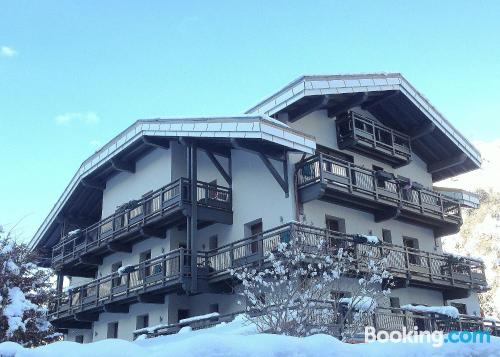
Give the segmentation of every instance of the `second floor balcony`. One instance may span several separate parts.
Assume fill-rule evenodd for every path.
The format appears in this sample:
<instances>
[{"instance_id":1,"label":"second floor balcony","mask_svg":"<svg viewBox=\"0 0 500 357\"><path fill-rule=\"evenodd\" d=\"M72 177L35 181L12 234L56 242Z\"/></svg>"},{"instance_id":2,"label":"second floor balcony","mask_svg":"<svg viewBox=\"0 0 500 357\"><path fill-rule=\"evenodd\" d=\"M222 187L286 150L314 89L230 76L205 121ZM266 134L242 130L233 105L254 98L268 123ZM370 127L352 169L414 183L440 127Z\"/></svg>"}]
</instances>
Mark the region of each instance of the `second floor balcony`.
<instances>
[{"instance_id":1,"label":"second floor balcony","mask_svg":"<svg viewBox=\"0 0 500 357\"><path fill-rule=\"evenodd\" d=\"M121 207L112 215L84 229L70 232L63 237L60 242L53 247L52 256L52 268L91 274L104 255L117 251L130 251L130 245L142 238L152 236L165 237L165 228L175 224L181 224L189 213L192 202L190 195L190 180L182 178L146 195L140 200L132 201ZM197 194L198 225L204 225L214 223L232 224L232 198L231 189L213 184L197 181Z\"/></svg>"},{"instance_id":2,"label":"second floor balcony","mask_svg":"<svg viewBox=\"0 0 500 357\"><path fill-rule=\"evenodd\" d=\"M367 169L325 154L319 154L297 164L299 198L303 202L321 199L372 212L377 222L392 218L397 218L419 223L433 227L438 236L457 232L462 222L459 202L450 197L426 188L419 184L408 179L396 176L387 172Z\"/></svg>"},{"instance_id":3,"label":"second floor balcony","mask_svg":"<svg viewBox=\"0 0 500 357\"><path fill-rule=\"evenodd\" d=\"M483 263L474 259L464 258L457 259L444 254L437 254L390 244L372 244L364 241L360 235L346 234L294 223L290 223L212 250L199 252L196 258L201 290L222 282L233 283L235 278L229 272L233 269L254 266L265 266L267 253L274 251L280 242L288 242L292 239L298 239L307 251L308 246L317 247L320 241L326 242L327 254L335 254L341 248L350 252L354 258L352 262L352 272L365 271L368 254L373 259L387 258L387 269L393 276L397 287L408 286L422 286L441 290L445 299L464 297L472 289L480 291L487 286ZM95 321L101 312L127 312L130 304L140 302L154 302L161 303L166 293L185 291L189 286L191 275L191 252L182 248L131 266L126 266L114 273L60 293L51 306L50 318L60 327L88 326L88 322Z\"/></svg>"},{"instance_id":4,"label":"second floor balcony","mask_svg":"<svg viewBox=\"0 0 500 357\"><path fill-rule=\"evenodd\" d=\"M337 119L337 135L338 145L340 149L349 149L360 152L388 163L395 167L406 165L411 161L411 141L409 136L380 124L357 113L350 111Z\"/></svg>"}]
</instances>

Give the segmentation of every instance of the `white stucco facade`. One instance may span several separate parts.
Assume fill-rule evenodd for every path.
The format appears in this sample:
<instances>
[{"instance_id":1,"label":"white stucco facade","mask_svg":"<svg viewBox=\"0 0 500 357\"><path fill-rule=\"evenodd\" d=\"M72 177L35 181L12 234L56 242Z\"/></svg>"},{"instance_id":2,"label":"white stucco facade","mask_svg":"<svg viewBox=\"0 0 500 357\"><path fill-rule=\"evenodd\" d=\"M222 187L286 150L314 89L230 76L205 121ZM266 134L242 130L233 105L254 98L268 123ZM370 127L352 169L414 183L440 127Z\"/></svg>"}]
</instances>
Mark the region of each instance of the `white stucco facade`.
<instances>
[{"instance_id":1,"label":"white stucco facade","mask_svg":"<svg viewBox=\"0 0 500 357\"><path fill-rule=\"evenodd\" d=\"M325 229L327 215L345 220L345 232L382 236L382 229L391 230L393 245L403 245L403 237L418 239L420 250L441 254L441 244L430 227L391 219L376 223L372 213L321 200L314 200L299 206L294 193L294 166L301 158L300 154L287 153L289 194L285 193L256 153L233 146L229 158L217 156L224 169L231 174L233 224L214 223L198 230L195 243L199 251L208 250L210 237L217 236L217 245L221 246L245 238L245 224L261 220L263 231L296 220L299 207L305 223ZM166 295L162 304L135 303L131 305L128 313L101 313L97 321L93 322L91 330L69 329L67 340L76 340L77 336L85 342L101 340L107 337L108 324L118 322L117 338L131 339L137 327L137 316L148 315L148 326L178 322L180 309L192 316L209 313L216 305L219 312L223 314L241 310L237 295L224 293L205 293L190 295L173 293ZM120 172L109 179L103 192L102 211L103 219L114 213L118 206L135 199L140 199L145 193L159 188L182 177L187 177L187 148L177 141L171 141L169 149L157 148L136 162L135 173ZM176 226L167 229L158 237L151 237L134 244L131 252L112 253L104 257L97 270L97 278L111 274L113 264L120 262L122 266L138 264L141 253L149 251L153 258L185 245L187 238L186 227ZM292 128L315 137L318 144L333 150L338 150L335 120L328 118L324 110L318 110L290 124ZM374 164L395 174L411 178L427 187L432 187L432 175L428 172L426 163L415 154L409 164L396 169L385 163L354 152L346 152L354 158L354 164L371 169ZM442 291L413 287L395 289L391 295L399 298L401 305L409 303L431 305L445 305ZM199 150L197 156L198 180L229 187L228 183L216 168L203 150ZM471 297L456 301L466 304L470 313L479 312L477 295L473 292ZM282 169L282 163L270 160L278 172ZM72 284L84 283L88 279L75 279Z\"/></svg>"}]
</instances>

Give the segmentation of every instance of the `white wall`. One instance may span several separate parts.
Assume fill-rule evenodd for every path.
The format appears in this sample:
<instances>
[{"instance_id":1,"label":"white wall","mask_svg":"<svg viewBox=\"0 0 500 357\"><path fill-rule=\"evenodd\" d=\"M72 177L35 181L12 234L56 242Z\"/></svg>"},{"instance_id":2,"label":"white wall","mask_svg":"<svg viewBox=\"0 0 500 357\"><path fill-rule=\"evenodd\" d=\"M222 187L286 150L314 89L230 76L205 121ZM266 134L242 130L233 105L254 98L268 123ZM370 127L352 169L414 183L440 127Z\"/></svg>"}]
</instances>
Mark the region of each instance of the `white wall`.
<instances>
[{"instance_id":1,"label":"white wall","mask_svg":"<svg viewBox=\"0 0 500 357\"><path fill-rule=\"evenodd\" d=\"M217 233L219 246L244 238L244 225L261 217L264 231L293 220L295 215L294 210L292 168L292 164L289 165L290 196L286 197L283 191L257 155L246 151L238 150L232 150L232 181L233 203L233 225L215 224L199 231L198 248L202 249L203 243L208 248L208 238ZM276 165L280 173L283 171Z\"/></svg>"},{"instance_id":2,"label":"white wall","mask_svg":"<svg viewBox=\"0 0 500 357\"><path fill-rule=\"evenodd\" d=\"M144 157L137 161L135 173L121 172L109 179L106 183L106 187L103 193L103 197L102 218L105 218L114 213L117 206L135 199L139 199L146 193L152 190L155 190L171 182L171 150L159 149L159 147Z\"/></svg>"}]
</instances>

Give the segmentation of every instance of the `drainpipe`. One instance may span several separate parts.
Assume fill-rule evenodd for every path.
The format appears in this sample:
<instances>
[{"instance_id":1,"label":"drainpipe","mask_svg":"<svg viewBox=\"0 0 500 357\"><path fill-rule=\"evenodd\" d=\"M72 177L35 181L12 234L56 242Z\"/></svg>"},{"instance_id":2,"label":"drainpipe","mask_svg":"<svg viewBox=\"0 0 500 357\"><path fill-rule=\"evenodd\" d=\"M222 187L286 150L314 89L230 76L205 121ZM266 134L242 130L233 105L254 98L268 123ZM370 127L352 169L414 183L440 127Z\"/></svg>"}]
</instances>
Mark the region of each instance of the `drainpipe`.
<instances>
[{"instance_id":1,"label":"drainpipe","mask_svg":"<svg viewBox=\"0 0 500 357\"><path fill-rule=\"evenodd\" d=\"M196 142L193 141L190 145L190 166L191 164L190 173L190 186L191 208L190 233L190 237L189 238L190 242L191 256L191 292L196 294L197 288L197 247L196 243L197 229L197 163L197 149Z\"/></svg>"},{"instance_id":2,"label":"drainpipe","mask_svg":"<svg viewBox=\"0 0 500 357\"><path fill-rule=\"evenodd\" d=\"M298 223L300 219L299 199L298 194L298 170L297 165L304 161L306 157L306 154L303 154L300 160L297 164L294 165L293 185L293 189L295 208L295 219Z\"/></svg>"}]
</instances>

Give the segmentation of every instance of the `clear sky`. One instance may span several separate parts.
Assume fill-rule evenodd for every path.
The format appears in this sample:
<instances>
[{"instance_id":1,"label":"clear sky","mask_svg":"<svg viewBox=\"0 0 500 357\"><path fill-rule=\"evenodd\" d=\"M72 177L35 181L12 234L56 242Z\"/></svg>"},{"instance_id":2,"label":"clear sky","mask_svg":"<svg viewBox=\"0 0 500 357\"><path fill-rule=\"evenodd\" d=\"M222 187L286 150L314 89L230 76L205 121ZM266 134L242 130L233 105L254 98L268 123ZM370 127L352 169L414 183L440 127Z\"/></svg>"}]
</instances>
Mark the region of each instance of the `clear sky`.
<instances>
[{"instance_id":1,"label":"clear sky","mask_svg":"<svg viewBox=\"0 0 500 357\"><path fill-rule=\"evenodd\" d=\"M460 130L472 140L493 140L500 137L498 114L500 110L500 1L490 1L176 1L0 1L0 224L8 227L24 217L17 232L29 239L57 199L82 161L108 140L139 118L200 115L239 114L300 75L382 71L400 71L418 89Z\"/></svg>"}]
</instances>

